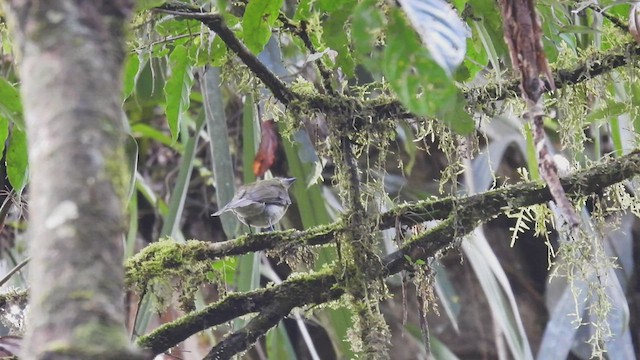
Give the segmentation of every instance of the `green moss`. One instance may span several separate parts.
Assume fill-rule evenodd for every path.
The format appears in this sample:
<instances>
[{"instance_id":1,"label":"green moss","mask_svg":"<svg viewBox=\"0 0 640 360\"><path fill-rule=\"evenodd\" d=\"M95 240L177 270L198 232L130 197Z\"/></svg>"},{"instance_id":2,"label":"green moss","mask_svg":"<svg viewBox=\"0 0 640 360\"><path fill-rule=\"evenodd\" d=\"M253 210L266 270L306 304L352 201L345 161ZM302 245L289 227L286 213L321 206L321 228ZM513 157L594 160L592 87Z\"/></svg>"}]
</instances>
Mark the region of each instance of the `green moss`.
<instances>
[{"instance_id":1,"label":"green moss","mask_svg":"<svg viewBox=\"0 0 640 360\"><path fill-rule=\"evenodd\" d=\"M69 294L69 300L88 300L92 299L95 295L96 294L92 291L86 290L76 290L78 291L74 291Z\"/></svg>"},{"instance_id":2,"label":"green moss","mask_svg":"<svg viewBox=\"0 0 640 360\"><path fill-rule=\"evenodd\" d=\"M96 351L104 351L104 349L114 349L126 347L127 341L121 326L116 324L108 325L94 321L84 323L74 328L73 333L73 338L77 339L78 343L87 344L97 344L95 348Z\"/></svg>"},{"instance_id":3,"label":"green moss","mask_svg":"<svg viewBox=\"0 0 640 360\"><path fill-rule=\"evenodd\" d=\"M105 162L106 179L109 179L113 187L116 194L123 204L123 207L126 207L125 202L130 191L130 186L131 172L129 168L124 146L116 146L116 147L105 152Z\"/></svg>"},{"instance_id":4,"label":"green moss","mask_svg":"<svg viewBox=\"0 0 640 360\"><path fill-rule=\"evenodd\" d=\"M203 284L207 282L211 272L211 263L203 257L208 243L192 240L179 244L171 240L166 239L150 245L128 260L126 264L126 283L128 287L137 289L138 293L144 293L147 289L152 288L156 294L156 304L161 308L168 303L167 299L171 297L171 284L176 284L172 286L181 294L181 298L189 302L194 292Z\"/></svg>"}]
</instances>

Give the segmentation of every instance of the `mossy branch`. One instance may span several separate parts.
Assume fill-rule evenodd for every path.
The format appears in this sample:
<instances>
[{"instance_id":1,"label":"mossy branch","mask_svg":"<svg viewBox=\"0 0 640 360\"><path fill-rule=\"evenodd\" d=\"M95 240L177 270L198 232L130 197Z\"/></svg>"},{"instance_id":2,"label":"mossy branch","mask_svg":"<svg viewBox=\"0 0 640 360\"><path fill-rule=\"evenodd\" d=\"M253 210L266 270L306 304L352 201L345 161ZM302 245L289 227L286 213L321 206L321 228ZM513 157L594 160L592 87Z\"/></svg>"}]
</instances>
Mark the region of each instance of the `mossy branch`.
<instances>
[{"instance_id":1,"label":"mossy branch","mask_svg":"<svg viewBox=\"0 0 640 360\"><path fill-rule=\"evenodd\" d=\"M378 229L390 228L399 221L406 226L433 219L447 219L432 229L416 235L404 244L401 249L383 258L381 264L365 274L373 279L394 274L408 267L417 260L427 260L437 253L451 248L455 241L471 231L480 224L506 211L551 201L552 197L547 187L541 183L527 182L459 199L447 198L442 200L401 205L382 215ZM339 299L345 292L341 286L343 277L348 276L341 269L331 268L323 272L290 278L278 285L243 293L232 294L200 311L191 313L173 322L165 324L148 335L139 338L138 344L156 354L166 351L197 332L229 321L240 316L258 312L277 301L284 309L323 303ZM635 151L618 159L605 162L562 179L562 185L570 196L584 196L640 174L640 151ZM294 231L249 236L230 241L223 247L227 253L238 253L244 242L253 240L251 248L255 249L272 245L276 242L291 243L291 237L297 245L327 243L342 225L337 223L332 225L300 232ZM145 249L126 265L130 276L136 271L134 267L145 268L141 259L153 259L153 252ZM194 259L203 260L213 254L209 251L197 251L192 254ZM166 244L179 252L185 247L194 246L195 242L186 245ZM216 244L209 244L201 248L206 249ZM185 264L192 260L184 258Z\"/></svg>"},{"instance_id":2,"label":"mossy branch","mask_svg":"<svg viewBox=\"0 0 640 360\"><path fill-rule=\"evenodd\" d=\"M367 118L377 120L407 118L415 117L398 100L382 101L375 100L365 101L338 94L312 96L296 94L258 60L235 35L231 29L224 23L222 15L215 13L208 13L198 7L174 1L169 1L155 10L172 14L180 18L198 20L211 30L217 33L225 43L240 59L265 85L282 104L296 108L323 112L328 116L355 117L354 126L359 129ZM556 88L560 88L584 82L636 61L635 57L640 54L640 44L631 42L625 46L589 56L576 66L569 69L558 69L552 72ZM499 100L520 96L519 78L513 77L512 79L474 88L462 89L462 93L471 106L485 104ZM291 28L291 23L287 22L282 25L286 28Z\"/></svg>"},{"instance_id":3,"label":"mossy branch","mask_svg":"<svg viewBox=\"0 0 640 360\"><path fill-rule=\"evenodd\" d=\"M332 224L318 226L302 231L292 230L245 235L231 240L215 243L204 241L189 241L183 244L166 241L158 242L150 245L128 260L126 267L128 285L144 284L156 276L163 276L164 269L174 269L190 264L194 261L215 260L230 256L236 256L258 251L294 248L302 246L317 246L331 243L334 239L337 231L341 231L346 226L339 221ZM381 215L377 225L378 230L388 229L399 225L410 226L427 221L447 219L452 214L469 214L475 221L484 222L506 211L541 203L552 200L548 189L542 182L526 182L460 198L449 197L436 200L425 200L399 205ZM589 194L633 176L640 174L640 151L635 151L618 159L603 162L591 168L576 173L560 180L569 196Z\"/></svg>"}]
</instances>

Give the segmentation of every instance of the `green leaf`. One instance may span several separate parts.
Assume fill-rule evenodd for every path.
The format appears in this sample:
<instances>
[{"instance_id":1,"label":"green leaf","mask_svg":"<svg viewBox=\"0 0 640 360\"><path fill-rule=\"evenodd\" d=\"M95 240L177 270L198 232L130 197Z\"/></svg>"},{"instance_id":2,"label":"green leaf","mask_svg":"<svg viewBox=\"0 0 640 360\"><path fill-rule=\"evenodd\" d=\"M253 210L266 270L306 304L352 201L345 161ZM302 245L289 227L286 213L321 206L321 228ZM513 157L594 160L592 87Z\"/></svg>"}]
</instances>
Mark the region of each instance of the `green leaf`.
<instances>
[{"instance_id":1,"label":"green leaf","mask_svg":"<svg viewBox=\"0 0 640 360\"><path fill-rule=\"evenodd\" d=\"M25 128L21 98L18 90L4 78L0 78L0 115L1 115L15 124L22 129L26 129Z\"/></svg>"},{"instance_id":2,"label":"green leaf","mask_svg":"<svg viewBox=\"0 0 640 360\"><path fill-rule=\"evenodd\" d=\"M326 0L321 0L317 1L316 7L321 11L333 12L334 11L339 7L340 3L340 1Z\"/></svg>"},{"instance_id":3,"label":"green leaf","mask_svg":"<svg viewBox=\"0 0 640 360\"><path fill-rule=\"evenodd\" d=\"M184 152L184 148L183 144L174 142L171 138L161 131L147 124L141 123L136 123L132 125L131 130L132 134L137 138L143 138L152 139L167 146L168 147L173 149L180 153Z\"/></svg>"},{"instance_id":4,"label":"green leaf","mask_svg":"<svg viewBox=\"0 0 640 360\"><path fill-rule=\"evenodd\" d=\"M0 154L4 153L5 144L9 134L9 121L5 118L1 116L0 117Z\"/></svg>"},{"instance_id":5,"label":"green leaf","mask_svg":"<svg viewBox=\"0 0 640 360\"><path fill-rule=\"evenodd\" d=\"M202 26L200 22L196 20L170 19L166 19L168 20L158 23L155 27L155 29L161 37L179 36L181 35L198 33ZM176 40L172 43L184 43L190 40L186 38Z\"/></svg>"},{"instance_id":6,"label":"green leaf","mask_svg":"<svg viewBox=\"0 0 640 360\"><path fill-rule=\"evenodd\" d=\"M475 19L480 19L482 25L485 29L492 47L494 48L498 56L506 56L508 55L506 44L504 40L502 26L502 21L500 16L496 15L500 13L496 3L498 2L482 0L470 0L467 2L468 10L468 17Z\"/></svg>"},{"instance_id":7,"label":"green leaf","mask_svg":"<svg viewBox=\"0 0 640 360\"><path fill-rule=\"evenodd\" d=\"M399 100L413 113L423 116L437 117L446 123L454 131L461 134L465 134L474 130L474 124L471 118L464 110L464 100L456 86L443 69L432 60L427 51L422 46L416 34L399 12L395 11L391 15L388 32L395 35L388 38L386 47L384 51L383 71Z\"/></svg>"},{"instance_id":8,"label":"green leaf","mask_svg":"<svg viewBox=\"0 0 640 360\"><path fill-rule=\"evenodd\" d=\"M595 121L609 120L610 119L618 116L628 111L628 104L621 102L616 101L612 99L608 99L603 106L591 112L585 119L587 123L591 123Z\"/></svg>"},{"instance_id":9,"label":"green leaf","mask_svg":"<svg viewBox=\"0 0 640 360\"><path fill-rule=\"evenodd\" d=\"M355 52L359 59L370 71L375 72L380 71L380 65L382 61L382 53L377 45L379 38L385 30L386 24L386 20L383 13L376 5L377 0L364 0L354 8L351 20L351 34Z\"/></svg>"},{"instance_id":10,"label":"green leaf","mask_svg":"<svg viewBox=\"0 0 640 360\"><path fill-rule=\"evenodd\" d=\"M165 0L137 0L136 3L136 11L142 11L151 9L159 6L165 3L167 1Z\"/></svg>"},{"instance_id":11,"label":"green leaf","mask_svg":"<svg viewBox=\"0 0 640 360\"><path fill-rule=\"evenodd\" d=\"M480 71L486 68L491 54L491 63L495 71L499 71L500 67L497 56L485 28L481 21L474 21L472 28L472 37L467 39L467 51L465 60L462 66L468 70L468 75L464 80L475 78L476 74Z\"/></svg>"},{"instance_id":12,"label":"green leaf","mask_svg":"<svg viewBox=\"0 0 640 360\"><path fill-rule=\"evenodd\" d=\"M165 84L164 90L166 99L165 107L167 119L173 140L175 141L179 133L181 119L189 107L190 101L190 94L193 81L193 75L190 61L187 55L187 49L183 45L179 45L174 48L169 58L169 63L171 74Z\"/></svg>"},{"instance_id":13,"label":"green leaf","mask_svg":"<svg viewBox=\"0 0 640 360\"><path fill-rule=\"evenodd\" d=\"M458 89L455 89L455 94L449 98L447 103L443 103L441 107L438 109L437 118L444 122L452 130L458 134L464 135L469 134L475 130L475 123L470 115L465 111L466 101Z\"/></svg>"},{"instance_id":14,"label":"green leaf","mask_svg":"<svg viewBox=\"0 0 640 360\"><path fill-rule=\"evenodd\" d=\"M460 64L464 59L466 51L466 39L468 35L468 31L456 12L448 3L443 0L398 0L412 27L416 30L435 62L443 68L448 75L452 75Z\"/></svg>"},{"instance_id":15,"label":"green leaf","mask_svg":"<svg viewBox=\"0 0 640 360\"><path fill-rule=\"evenodd\" d=\"M268 332L266 338L267 359L297 359L296 354L291 343L291 341L285 329L283 322L281 320L280 325Z\"/></svg>"},{"instance_id":16,"label":"green leaf","mask_svg":"<svg viewBox=\"0 0 640 360\"><path fill-rule=\"evenodd\" d=\"M219 36L216 36L211 44L210 52L211 58L211 65L218 67L223 65L227 57L227 53L228 53L226 45Z\"/></svg>"},{"instance_id":17,"label":"green leaf","mask_svg":"<svg viewBox=\"0 0 640 360\"><path fill-rule=\"evenodd\" d=\"M243 39L246 46L255 54L261 53L271 36L271 27L277 19L280 9L283 4L283 0L252 0L247 4L243 18Z\"/></svg>"},{"instance_id":18,"label":"green leaf","mask_svg":"<svg viewBox=\"0 0 640 360\"><path fill-rule=\"evenodd\" d=\"M26 133L17 127L12 129L6 156L6 160L7 176L11 185L18 194L20 194L24 188L26 184L28 176L28 163L27 142Z\"/></svg>"},{"instance_id":19,"label":"green leaf","mask_svg":"<svg viewBox=\"0 0 640 360\"><path fill-rule=\"evenodd\" d=\"M336 65L341 68L347 76L352 76L355 68L355 62L352 56L346 29L349 17L355 4L353 1L347 1L340 10L332 13L325 22L323 27L322 38L328 47L338 52L336 59Z\"/></svg>"},{"instance_id":20,"label":"green leaf","mask_svg":"<svg viewBox=\"0 0 640 360\"><path fill-rule=\"evenodd\" d=\"M138 55L133 54L129 54L126 60L124 70L123 89L124 99L130 97L134 90L137 76L140 65L140 60Z\"/></svg>"},{"instance_id":21,"label":"green leaf","mask_svg":"<svg viewBox=\"0 0 640 360\"><path fill-rule=\"evenodd\" d=\"M296 20L305 20L310 18L312 9L313 0L300 0L297 7L296 6L296 11L294 16L293 19Z\"/></svg>"},{"instance_id":22,"label":"green leaf","mask_svg":"<svg viewBox=\"0 0 640 360\"><path fill-rule=\"evenodd\" d=\"M287 159L287 163L289 167L290 174L299 179L293 186L291 191L295 197L303 227L306 229L316 226L330 223L331 219L326 209L326 201L322 193L322 187L317 184L309 184L307 180L318 179L314 176L316 164L311 161L304 162L300 157L303 150L301 142L293 143L287 139L283 139L283 145Z\"/></svg>"}]
</instances>

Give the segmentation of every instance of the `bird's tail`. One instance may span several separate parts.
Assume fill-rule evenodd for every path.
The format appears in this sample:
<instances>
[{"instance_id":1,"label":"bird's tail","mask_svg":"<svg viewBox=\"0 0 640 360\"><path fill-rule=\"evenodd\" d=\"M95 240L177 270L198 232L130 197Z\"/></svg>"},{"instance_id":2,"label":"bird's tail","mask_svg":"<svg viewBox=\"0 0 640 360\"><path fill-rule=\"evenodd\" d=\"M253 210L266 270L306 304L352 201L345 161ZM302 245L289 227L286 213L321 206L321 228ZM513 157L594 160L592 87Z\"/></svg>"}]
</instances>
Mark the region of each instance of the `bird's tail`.
<instances>
[{"instance_id":1,"label":"bird's tail","mask_svg":"<svg viewBox=\"0 0 640 360\"><path fill-rule=\"evenodd\" d=\"M216 212L210 215L213 217L216 217L221 215L223 213L228 210L227 206L224 207L220 209Z\"/></svg>"}]
</instances>

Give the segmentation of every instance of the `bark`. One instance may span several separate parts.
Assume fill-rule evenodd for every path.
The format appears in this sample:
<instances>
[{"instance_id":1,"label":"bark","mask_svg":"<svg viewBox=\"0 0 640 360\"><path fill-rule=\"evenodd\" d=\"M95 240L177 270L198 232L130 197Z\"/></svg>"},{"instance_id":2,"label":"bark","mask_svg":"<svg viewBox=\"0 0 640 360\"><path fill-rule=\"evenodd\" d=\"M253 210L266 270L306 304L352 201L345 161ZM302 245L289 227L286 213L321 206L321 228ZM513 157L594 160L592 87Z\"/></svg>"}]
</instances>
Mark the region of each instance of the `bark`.
<instances>
[{"instance_id":1,"label":"bark","mask_svg":"<svg viewBox=\"0 0 640 360\"><path fill-rule=\"evenodd\" d=\"M124 25L132 9L132 0L98 1L64 0L39 1L33 0L14 0L4 2L19 57L19 70L28 137L31 175L29 240L32 259L30 271L30 308L23 359L102 359L113 358L123 359L135 357L129 345L124 326L122 252L120 244L124 227L123 209L128 180L124 148L125 134L121 107L121 70L125 53Z\"/></svg>"}]
</instances>

